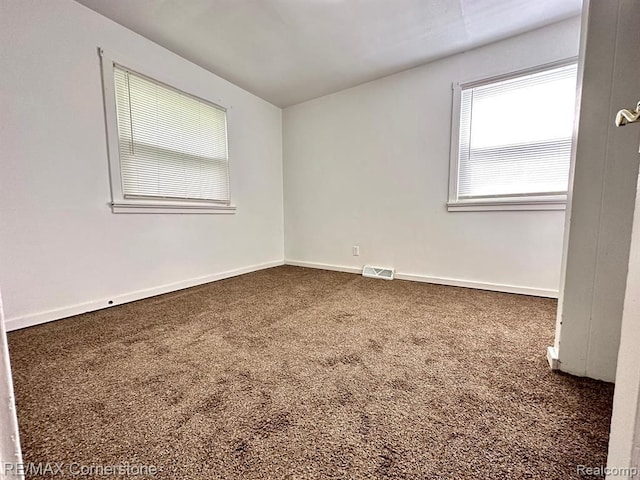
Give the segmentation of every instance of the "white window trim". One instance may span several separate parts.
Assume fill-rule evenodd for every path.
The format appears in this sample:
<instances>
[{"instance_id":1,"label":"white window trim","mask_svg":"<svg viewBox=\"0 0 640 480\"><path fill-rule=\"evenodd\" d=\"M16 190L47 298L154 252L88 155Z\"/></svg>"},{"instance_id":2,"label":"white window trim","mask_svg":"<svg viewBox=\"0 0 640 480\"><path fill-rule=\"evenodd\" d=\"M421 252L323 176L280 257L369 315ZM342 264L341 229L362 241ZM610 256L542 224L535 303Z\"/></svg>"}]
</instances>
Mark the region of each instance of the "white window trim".
<instances>
[{"instance_id":1,"label":"white window trim","mask_svg":"<svg viewBox=\"0 0 640 480\"><path fill-rule=\"evenodd\" d=\"M468 88L475 87L539 72L576 63L579 58L570 58L508 73L459 83L453 83L452 114L450 151L449 194L447 205L447 211L498 211L503 210L507 211L522 210L566 210L567 195L548 195L525 197L504 197L458 200L458 182L461 103L462 90Z\"/></svg>"},{"instance_id":2,"label":"white window trim","mask_svg":"<svg viewBox=\"0 0 640 480\"><path fill-rule=\"evenodd\" d=\"M166 79L164 75L147 66L141 65L101 48L98 48L101 64L109 165L109 171L111 190L111 201L109 205L114 213L168 213L233 214L236 210L236 205L194 200L139 198L125 198L122 182L116 107L114 80L114 64L124 66L132 70L191 95L187 90L181 88L170 79ZM219 99L214 101L202 99L230 111Z\"/></svg>"}]
</instances>

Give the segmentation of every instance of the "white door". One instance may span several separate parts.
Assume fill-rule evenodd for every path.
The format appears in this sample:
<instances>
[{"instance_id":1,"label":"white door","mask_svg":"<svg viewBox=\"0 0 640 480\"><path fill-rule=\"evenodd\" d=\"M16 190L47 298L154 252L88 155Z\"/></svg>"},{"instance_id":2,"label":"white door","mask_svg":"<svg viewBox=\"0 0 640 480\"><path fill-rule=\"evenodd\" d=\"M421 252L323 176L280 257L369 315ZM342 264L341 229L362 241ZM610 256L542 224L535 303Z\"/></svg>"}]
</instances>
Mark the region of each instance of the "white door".
<instances>
[{"instance_id":1,"label":"white door","mask_svg":"<svg viewBox=\"0 0 640 480\"><path fill-rule=\"evenodd\" d=\"M24 477L19 473L17 473L22 462L20 448L16 413L14 399L9 357L4 321L1 293L0 294L0 480L9 479L20 479Z\"/></svg>"},{"instance_id":2,"label":"white door","mask_svg":"<svg viewBox=\"0 0 640 480\"><path fill-rule=\"evenodd\" d=\"M608 461L608 479L640 479L640 189L636 197L621 333L617 367ZM610 146L611 154L628 162L640 162L640 119L636 120L639 116L640 100L640 0L620 0L616 37L615 64L613 75L612 106L616 109L628 109L617 119L625 120L626 125L615 129Z\"/></svg>"},{"instance_id":3,"label":"white door","mask_svg":"<svg viewBox=\"0 0 640 480\"><path fill-rule=\"evenodd\" d=\"M621 333L621 338L617 369L614 399L614 406L609 447L608 466L612 473L606 478L617 479L640 479L640 193L636 198L636 202L629 260L629 266ZM640 161L640 155L632 151L629 156L630 161ZM640 124L627 126L623 128L635 128L640 132ZM616 475L616 469L623 469Z\"/></svg>"}]
</instances>

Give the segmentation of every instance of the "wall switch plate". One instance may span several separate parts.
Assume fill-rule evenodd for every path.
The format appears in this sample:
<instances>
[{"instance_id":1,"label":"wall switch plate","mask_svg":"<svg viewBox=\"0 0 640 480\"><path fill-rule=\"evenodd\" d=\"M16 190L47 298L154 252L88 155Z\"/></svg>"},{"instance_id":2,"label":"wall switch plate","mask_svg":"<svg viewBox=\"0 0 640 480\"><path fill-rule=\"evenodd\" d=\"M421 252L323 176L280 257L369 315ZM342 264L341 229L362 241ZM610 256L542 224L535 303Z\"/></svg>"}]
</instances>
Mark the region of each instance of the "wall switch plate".
<instances>
[{"instance_id":1,"label":"wall switch plate","mask_svg":"<svg viewBox=\"0 0 640 480\"><path fill-rule=\"evenodd\" d=\"M360 247L358 245L354 245L352 248L352 255L355 256L359 256L360 254Z\"/></svg>"}]
</instances>

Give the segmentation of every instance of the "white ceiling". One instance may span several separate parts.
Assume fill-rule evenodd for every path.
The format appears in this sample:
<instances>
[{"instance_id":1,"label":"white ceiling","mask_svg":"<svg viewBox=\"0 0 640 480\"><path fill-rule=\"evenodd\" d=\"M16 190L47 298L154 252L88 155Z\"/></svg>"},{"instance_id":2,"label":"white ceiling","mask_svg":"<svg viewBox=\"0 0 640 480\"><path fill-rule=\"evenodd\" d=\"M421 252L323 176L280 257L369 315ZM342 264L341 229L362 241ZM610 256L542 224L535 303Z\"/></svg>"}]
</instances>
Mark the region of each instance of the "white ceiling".
<instances>
[{"instance_id":1,"label":"white ceiling","mask_svg":"<svg viewBox=\"0 0 640 480\"><path fill-rule=\"evenodd\" d=\"M76 0L81 3L216 74L278 106L285 107L407 69L441 57L466 50L580 14L581 0L134 0Z\"/></svg>"}]
</instances>

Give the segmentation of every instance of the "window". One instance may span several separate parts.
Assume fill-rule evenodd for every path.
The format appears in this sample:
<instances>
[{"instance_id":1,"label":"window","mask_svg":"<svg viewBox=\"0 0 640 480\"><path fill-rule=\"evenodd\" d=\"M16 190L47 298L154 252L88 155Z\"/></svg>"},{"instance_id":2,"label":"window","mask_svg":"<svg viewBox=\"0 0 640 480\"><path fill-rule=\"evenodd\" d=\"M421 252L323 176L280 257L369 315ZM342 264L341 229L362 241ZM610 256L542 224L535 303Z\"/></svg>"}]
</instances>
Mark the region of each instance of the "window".
<instances>
[{"instance_id":1,"label":"window","mask_svg":"<svg viewBox=\"0 0 640 480\"><path fill-rule=\"evenodd\" d=\"M111 170L112 208L114 212L229 213L235 209L230 205L227 136L227 114L224 108L158 81L120 64L102 52L103 74Z\"/></svg>"},{"instance_id":2,"label":"window","mask_svg":"<svg viewBox=\"0 0 640 480\"><path fill-rule=\"evenodd\" d=\"M566 202L575 106L577 65L572 62L487 80L454 86L454 112L453 116L449 210L546 209L561 209Z\"/></svg>"}]
</instances>

